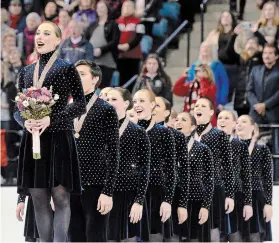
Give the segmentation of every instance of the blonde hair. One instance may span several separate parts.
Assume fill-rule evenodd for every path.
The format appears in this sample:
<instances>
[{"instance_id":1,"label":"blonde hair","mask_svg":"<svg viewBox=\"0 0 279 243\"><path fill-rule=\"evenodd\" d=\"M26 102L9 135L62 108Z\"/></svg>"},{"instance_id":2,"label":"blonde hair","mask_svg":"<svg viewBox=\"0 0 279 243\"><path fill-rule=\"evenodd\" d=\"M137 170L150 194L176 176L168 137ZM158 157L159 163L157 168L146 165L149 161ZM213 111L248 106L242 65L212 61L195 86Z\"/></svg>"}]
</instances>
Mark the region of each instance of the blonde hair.
<instances>
[{"instance_id":1,"label":"blonde hair","mask_svg":"<svg viewBox=\"0 0 279 243\"><path fill-rule=\"evenodd\" d=\"M205 41L200 44L199 55L199 60L201 60L201 54L200 56L201 49L202 47L206 47L206 48L210 49L211 56L211 60L213 60L213 51L212 46L209 42Z\"/></svg>"},{"instance_id":2,"label":"blonde hair","mask_svg":"<svg viewBox=\"0 0 279 243\"><path fill-rule=\"evenodd\" d=\"M219 115L225 112L229 113L231 116L234 122L238 121L237 120L237 118L235 114L235 113L230 110L224 110L220 112L218 116L219 118Z\"/></svg>"},{"instance_id":3,"label":"blonde hair","mask_svg":"<svg viewBox=\"0 0 279 243\"><path fill-rule=\"evenodd\" d=\"M133 95L136 95L138 93L144 93L148 95L150 103L151 102L156 102L156 95L151 91L147 89L142 89L138 91Z\"/></svg>"},{"instance_id":4,"label":"blonde hair","mask_svg":"<svg viewBox=\"0 0 279 243\"><path fill-rule=\"evenodd\" d=\"M11 37L15 38L16 39L17 39L16 34L13 32L10 31L6 33L3 37L3 42L4 42L6 38Z\"/></svg>"},{"instance_id":5,"label":"blonde hair","mask_svg":"<svg viewBox=\"0 0 279 243\"><path fill-rule=\"evenodd\" d=\"M43 22L38 26L40 26L47 23L47 24L51 24L53 26L56 37L61 40L62 38L62 34L61 30L58 25L53 22L49 21L45 21Z\"/></svg>"},{"instance_id":6,"label":"blonde hair","mask_svg":"<svg viewBox=\"0 0 279 243\"><path fill-rule=\"evenodd\" d=\"M236 17L235 19L234 15L229 11L226 10L222 12L218 21L217 27L216 31L220 33L224 33L224 28L222 24L221 25L221 20L224 13L229 13L231 17L232 21L232 28L230 32L232 33L237 24Z\"/></svg>"},{"instance_id":7,"label":"blonde hair","mask_svg":"<svg viewBox=\"0 0 279 243\"><path fill-rule=\"evenodd\" d=\"M267 20L264 15L264 13L265 7L269 5L273 7L275 14L273 22L273 26L278 26L279 24L279 18L277 6L275 2L272 2L270 1L265 3L262 9L260 18L258 22L260 24L263 26L266 26L267 24Z\"/></svg>"},{"instance_id":8,"label":"blonde hair","mask_svg":"<svg viewBox=\"0 0 279 243\"><path fill-rule=\"evenodd\" d=\"M215 83L215 80L213 72L210 66L206 64L200 64L195 68L203 68L206 72L208 75L208 79L210 82L211 83Z\"/></svg>"},{"instance_id":9,"label":"blonde hair","mask_svg":"<svg viewBox=\"0 0 279 243\"><path fill-rule=\"evenodd\" d=\"M241 115L238 119L242 118L240 117L244 117L248 118L251 124L251 125L255 126L256 123L255 122L253 118L249 115Z\"/></svg>"}]
</instances>

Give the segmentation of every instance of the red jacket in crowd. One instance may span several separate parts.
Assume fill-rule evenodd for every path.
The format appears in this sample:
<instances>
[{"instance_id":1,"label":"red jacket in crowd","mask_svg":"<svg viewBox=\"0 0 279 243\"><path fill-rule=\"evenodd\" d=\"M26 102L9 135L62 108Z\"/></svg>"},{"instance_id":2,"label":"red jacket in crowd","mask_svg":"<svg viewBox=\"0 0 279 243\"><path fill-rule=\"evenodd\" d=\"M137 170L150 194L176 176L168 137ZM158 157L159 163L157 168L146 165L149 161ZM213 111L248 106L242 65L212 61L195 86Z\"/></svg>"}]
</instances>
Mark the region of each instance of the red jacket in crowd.
<instances>
[{"instance_id":1,"label":"red jacket in crowd","mask_svg":"<svg viewBox=\"0 0 279 243\"><path fill-rule=\"evenodd\" d=\"M141 19L138 18L134 16L125 17L121 16L121 17L117 19L118 26L121 33L119 44L123 44L128 43L130 47L129 51L124 52L120 52L120 58L130 58L141 59L143 58L141 50L140 43L141 37L137 36L140 35L140 36L145 33L145 29L143 24L141 24Z\"/></svg>"},{"instance_id":2,"label":"red jacket in crowd","mask_svg":"<svg viewBox=\"0 0 279 243\"><path fill-rule=\"evenodd\" d=\"M206 97L212 101L214 105L214 109L216 112L216 96L217 90L216 85L205 78L201 78L200 82L196 79L190 82L186 83L185 82L185 78L183 75L182 77L178 79L173 88L173 94L180 96L185 97L185 101L184 110L185 112L189 112L193 111L195 104L198 99L202 97ZM216 119L216 115L213 115L212 120L211 122L213 126L216 126L217 121Z\"/></svg>"}]
</instances>

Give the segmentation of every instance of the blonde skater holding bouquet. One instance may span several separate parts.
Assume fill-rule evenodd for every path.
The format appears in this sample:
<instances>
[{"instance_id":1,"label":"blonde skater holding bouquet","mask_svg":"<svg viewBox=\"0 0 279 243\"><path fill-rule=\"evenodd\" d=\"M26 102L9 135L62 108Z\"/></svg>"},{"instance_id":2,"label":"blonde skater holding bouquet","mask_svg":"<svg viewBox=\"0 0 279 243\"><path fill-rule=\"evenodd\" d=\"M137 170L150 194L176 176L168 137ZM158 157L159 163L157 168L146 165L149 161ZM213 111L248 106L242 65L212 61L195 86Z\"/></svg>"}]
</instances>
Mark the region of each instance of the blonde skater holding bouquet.
<instances>
[{"instance_id":1,"label":"blonde skater holding bouquet","mask_svg":"<svg viewBox=\"0 0 279 243\"><path fill-rule=\"evenodd\" d=\"M67 241L67 236L71 212L70 207L70 194L81 194L80 171L76 147L73 132L73 119L80 116L86 111L86 105L82 87L79 75L74 66L57 57L57 50L61 41L61 31L58 26L48 21L41 24L38 28L35 37L35 45L40 57L37 62L22 69L19 75L19 90L22 94L17 100L17 107L14 116L18 123L25 127L24 134L21 142L18 169L18 180L17 184L19 193L31 196L34 204L35 217L39 235L41 241L46 242L56 241L63 242ZM25 102L21 104L25 107L20 106L21 98L31 95L34 96ZM54 217L50 206L51 196L55 206L55 212ZM51 110L45 112L48 102L52 102ZM68 99L71 94L74 103L68 104ZM33 117L36 119L27 119L27 117Z\"/></svg>"}]
</instances>

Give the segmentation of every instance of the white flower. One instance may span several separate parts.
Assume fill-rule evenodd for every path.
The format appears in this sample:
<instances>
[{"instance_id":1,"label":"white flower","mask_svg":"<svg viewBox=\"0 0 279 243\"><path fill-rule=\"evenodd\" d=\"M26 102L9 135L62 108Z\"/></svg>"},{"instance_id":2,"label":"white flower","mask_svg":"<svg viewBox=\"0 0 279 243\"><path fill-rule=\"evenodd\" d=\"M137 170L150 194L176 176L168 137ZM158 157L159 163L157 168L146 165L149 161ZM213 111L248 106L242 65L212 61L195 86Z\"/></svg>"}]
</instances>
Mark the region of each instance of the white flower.
<instances>
[{"instance_id":1,"label":"white flower","mask_svg":"<svg viewBox=\"0 0 279 243\"><path fill-rule=\"evenodd\" d=\"M15 99L15 101L18 101L19 100L19 96L16 96Z\"/></svg>"},{"instance_id":2,"label":"white flower","mask_svg":"<svg viewBox=\"0 0 279 243\"><path fill-rule=\"evenodd\" d=\"M32 102L36 103L38 101L34 98L30 99L32 100Z\"/></svg>"},{"instance_id":3,"label":"white flower","mask_svg":"<svg viewBox=\"0 0 279 243\"><path fill-rule=\"evenodd\" d=\"M29 106L29 102L27 101L23 101L23 103L22 103L24 107L28 107Z\"/></svg>"},{"instance_id":4,"label":"white flower","mask_svg":"<svg viewBox=\"0 0 279 243\"><path fill-rule=\"evenodd\" d=\"M51 101L50 101L51 106L52 105L56 102L52 99Z\"/></svg>"},{"instance_id":5,"label":"white flower","mask_svg":"<svg viewBox=\"0 0 279 243\"><path fill-rule=\"evenodd\" d=\"M55 93L54 98L55 101L59 99L59 95L57 93L56 95Z\"/></svg>"},{"instance_id":6,"label":"white flower","mask_svg":"<svg viewBox=\"0 0 279 243\"><path fill-rule=\"evenodd\" d=\"M47 106L44 104L43 103L41 107L44 108Z\"/></svg>"}]
</instances>

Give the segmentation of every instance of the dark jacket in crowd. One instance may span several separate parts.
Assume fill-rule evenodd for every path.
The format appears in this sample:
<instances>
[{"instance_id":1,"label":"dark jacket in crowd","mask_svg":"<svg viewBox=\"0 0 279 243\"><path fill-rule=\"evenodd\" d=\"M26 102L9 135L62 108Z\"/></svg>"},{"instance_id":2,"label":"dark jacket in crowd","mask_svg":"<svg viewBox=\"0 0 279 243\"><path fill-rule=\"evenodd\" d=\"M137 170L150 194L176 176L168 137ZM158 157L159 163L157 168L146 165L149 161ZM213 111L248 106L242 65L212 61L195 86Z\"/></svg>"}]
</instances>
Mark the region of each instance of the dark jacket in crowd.
<instances>
[{"instance_id":1,"label":"dark jacket in crowd","mask_svg":"<svg viewBox=\"0 0 279 243\"><path fill-rule=\"evenodd\" d=\"M155 95L158 96L165 97L163 98L167 99L172 105L173 101L172 87L168 86L166 80L162 77L158 75L156 76L152 79L149 77L144 75L137 81L133 89L133 94L142 89L146 89L150 88L148 86L150 86ZM149 85L147 85L146 81L147 83L148 81Z\"/></svg>"},{"instance_id":2,"label":"dark jacket in crowd","mask_svg":"<svg viewBox=\"0 0 279 243\"><path fill-rule=\"evenodd\" d=\"M260 124L267 123L279 123L279 65L275 64L272 69L268 70L265 65L259 65L253 68L250 75L247 89L248 95L248 100L250 104L250 114L256 122ZM259 115L254 109L253 106L259 103L264 103L266 106L266 111L264 116Z\"/></svg>"},{"instance_id":3,"label":"dark jacket in crowd","mask_svg":"<svg viewBox=\"0 0 279 243\"><path fill-rule=\"evenodd\" d=\"M120 32L117 23L113 20L108 20L105 24L104 31L105 29L105 37L108 43L107 45L100 47L102 54L104 54L108 52L111 52L113 56L115 62L117 63L118 57L118 50L117 46L119 43L120 36ZM87 29L86 33L85 34L85 38L89 41L94 31L98 25L98 21L96 21L90 25Z\"/></svg>"},{"instance_id":4,"label":"dark jacket in crowd","mask_svg":"<svg viewBox=\"0 0 279 243\"><path fill-rule=\"evenodd\" d=\"M79 60L84 59L90 60L92 61L94 60L93 51L93 47L91 43L90 43L83 37L81 41L79 43L75 44L72 43L71 38L67 38L62 44L60 48L60 58L61 58L74 64L75 63Z\"/></svg>"},{"instance_id":5,"label":"dark jacket in crowd","mask_svg":"<svg viewBox=\"0 0 279 243\"><path fill-rule=\"evenodd\" d=\"M218 40L218 47L219 45L218 54L218 58L224 65L229 64L229 65L238 64L239 62L239 55L235 52L234 47L235 40L237 36L236 34L230 32L228 33L221 33Z\"/></svg>"},{"instance_id":6,"label":"dark jacket in crowd","mask_svg":"<svg viewBox=\"0 0 279 243\"><path fill-rule=\"evenodd\" d=\"M253 67L259 65L263 64L262 56L262 52L257 52L251 57L246 60L244 60L241 56L240 59L240 79L238 80L235 98L234 105L235 110L245 108L249 109L249 104L247 98L247 91L246 93L249 77L249 76Z\"/></svg>"}]
</instances>

